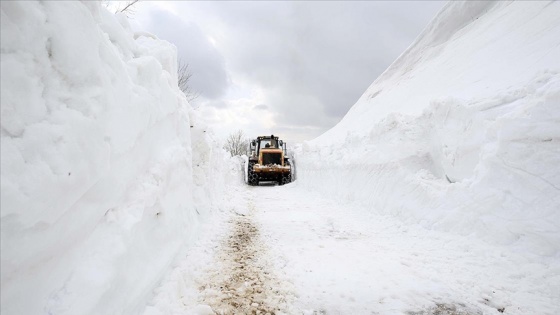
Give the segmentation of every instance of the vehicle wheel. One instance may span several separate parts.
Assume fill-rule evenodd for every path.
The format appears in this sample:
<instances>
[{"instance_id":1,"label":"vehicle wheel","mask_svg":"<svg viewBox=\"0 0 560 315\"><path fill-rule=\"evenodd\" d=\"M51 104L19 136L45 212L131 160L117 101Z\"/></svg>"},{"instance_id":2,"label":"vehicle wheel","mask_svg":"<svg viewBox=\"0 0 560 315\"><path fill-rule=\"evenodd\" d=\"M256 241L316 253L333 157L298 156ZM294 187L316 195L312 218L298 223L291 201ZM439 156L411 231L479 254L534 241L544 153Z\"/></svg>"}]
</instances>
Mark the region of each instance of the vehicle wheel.
<instances>
[{"instance_id":1,"label":"vehicle wheel","mask_svg":"<svg viewBox=\"0 0 560 315\"><path fill-rule=\"evenodd\" d=\"M291 182L291 174L288 173L288 174L283 175L281 179L281 185L287 184Z\"/></svg>"},{"instance_id":2,"label":"vehicle wheel","mask_svg":"<svg viewBox=\"0 0 560 315\"><path fill-rule=\"evenodd\" d=\"M253 171L253 167L255 163L256 162L249 162L248 169L248 184L254 186L258 185L259 181L259 176Z\"/></svg>"}]
</instances>

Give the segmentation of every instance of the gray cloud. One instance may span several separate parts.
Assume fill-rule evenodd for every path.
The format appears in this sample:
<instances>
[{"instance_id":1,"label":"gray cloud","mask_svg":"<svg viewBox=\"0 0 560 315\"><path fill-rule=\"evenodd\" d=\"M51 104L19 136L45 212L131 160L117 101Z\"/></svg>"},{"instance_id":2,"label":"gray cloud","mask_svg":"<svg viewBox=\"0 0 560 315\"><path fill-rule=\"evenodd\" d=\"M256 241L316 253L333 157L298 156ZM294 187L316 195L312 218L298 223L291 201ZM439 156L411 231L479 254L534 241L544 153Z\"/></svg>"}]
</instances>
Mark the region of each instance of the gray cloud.
<instances>
[{"instance_id":1,"label":"gray cloud","mask_svg":"<svg viewBox=\"0 0 560 315\"><path fill-rule=\"evenodd\" d=\"M268 108L268 106L264 104L261 104L254 106L253 109L258 110L267 110Z\"/></svg>"},{"instance_id":2,"label":"gray cloud","mask_svg":"<svg viewBox=\"0 0 560 315\"><path fill-rule=\"evenodd\" d=\"M217 99L224 96L228 85L228 81L224 57L212 44L199 26L192 22L186 21L175 15L169 12L158 9L151 9L143 17L142 26L145 30L154 34L160 38L168 41L172 43L177 47L178 53L178 58L183 62L189 64L189 70L192 74L190 81L193 90L199 92L202 97L209 99Z\"/></svg>"},{"instance_id":3,"label":"gray cloud","mask_svg":"<svg viewBox=\"0 0 560 315\"><path fill-rule=\"evenodd\" d=\"M367 1L340 2L336 1L286 2L173 2L173 7L185 21L186 25L194 24L202 34L194 32L184 34L172 40L181 51L185 49L198 50L201 42L201 56L208 52L203 40L191 41L190 36L211 37L216 40L219 53L224 56L228 71L234 80L241 81L263 91L264 102L273 116L277 129L293 132L305 131L306 137L328 129L338 122L372 82L406 49L445 3L441 2L395 2ZM207 80L205 84L217 84L216 90L223 91L227 83L225 77L220 81ZM177 31L164 20L160 20L162 33ZM195 75L207 69L196 69ZM188 47L174 41L185 42ZM230 106L227 110L236 110Z\"/></svg>"}]
</instances>

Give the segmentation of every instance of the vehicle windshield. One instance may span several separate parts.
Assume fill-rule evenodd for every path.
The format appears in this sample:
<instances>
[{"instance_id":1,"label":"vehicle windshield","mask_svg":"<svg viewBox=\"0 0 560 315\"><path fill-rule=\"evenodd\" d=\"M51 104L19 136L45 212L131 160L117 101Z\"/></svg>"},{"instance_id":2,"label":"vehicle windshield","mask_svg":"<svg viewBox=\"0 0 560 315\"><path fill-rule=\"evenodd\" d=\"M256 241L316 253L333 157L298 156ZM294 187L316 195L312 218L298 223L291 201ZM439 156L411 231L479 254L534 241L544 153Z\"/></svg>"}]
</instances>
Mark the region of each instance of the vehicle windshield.
<instances>
[{"instance_id":1,"label":"vehicle windshield","mask_svg":"<svg viewBox=\"0 0 560 315\"><path fill-rule=\"evenodd\" d=\"M260 140L260 148L277 148L277 141L273 139L264 139Z\"/></svg>"}]
</instances>

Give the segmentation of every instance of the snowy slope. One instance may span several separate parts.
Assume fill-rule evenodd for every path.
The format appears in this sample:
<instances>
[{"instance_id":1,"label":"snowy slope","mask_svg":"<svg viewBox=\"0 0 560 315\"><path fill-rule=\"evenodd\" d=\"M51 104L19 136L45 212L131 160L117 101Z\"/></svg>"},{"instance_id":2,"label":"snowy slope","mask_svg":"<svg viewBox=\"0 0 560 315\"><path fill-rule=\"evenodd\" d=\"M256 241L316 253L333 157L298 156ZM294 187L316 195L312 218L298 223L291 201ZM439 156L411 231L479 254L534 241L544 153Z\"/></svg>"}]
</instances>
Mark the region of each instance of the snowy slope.
<instances>
[{"instance_id":1,"label":"snowy slope","mask_svg":"<svg viewBox=\"0 0 560 315\"><path fill-rule=\"evenodd\" d=\"M396 216L407 222L416 222L427 228L480 238L493 244L504 245L558 263L560 250L560 70L560 2L456 2L447 4L415 42L372 84L339 124L315 140L304 144L297 157L300 184L336 198L365 205L375 212Z\"/></svg>"},{"instance_id":2,"label":"snowy slope","mask_svg":"<svg viewBox=\"0 0 560 315\"><path fill-rule=\"evenodd\" d=\"M198 223L213 207L224 181L209 175L214 168L228 176L229 172L220 168L225 152L217 149L202 125L193 123L193 113L177 85L175 47L148 34L132 34L125 17L112 15L97 2L22 2L1 2L1 310L3 314L108 314L129 313L142 305L182 247L196 234Z\"/></svg>"}]
</instances>

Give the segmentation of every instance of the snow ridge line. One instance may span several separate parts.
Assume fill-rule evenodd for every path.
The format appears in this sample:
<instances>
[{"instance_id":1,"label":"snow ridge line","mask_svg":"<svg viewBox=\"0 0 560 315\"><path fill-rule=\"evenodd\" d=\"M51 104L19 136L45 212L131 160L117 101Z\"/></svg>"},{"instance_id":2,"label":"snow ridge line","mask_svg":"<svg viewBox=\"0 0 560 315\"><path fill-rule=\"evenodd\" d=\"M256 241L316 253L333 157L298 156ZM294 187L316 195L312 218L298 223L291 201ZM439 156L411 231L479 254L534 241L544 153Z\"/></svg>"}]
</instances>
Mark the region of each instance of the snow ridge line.
<instances>
[{"instance_id":1,"label":"snow ridge line","mask_svg":"<svg viewBox=\"0 0 560 315\"><path fill-rule=\"evenodd\" d=\"M273 265L268 257L266 247L260 238L259 226L254 222L253 215L255 208L253 201L248 201L249 212L245 214L237 213L235 217L230 221L231 231L222 243L221 247L218 251L215 259L218 263L216 267L208 271L208 276L204 282L199 288L200 292L201 303L209 305L216 314L284 314L289 313L288 309L292 299L290 293L284 289L285 284L275 276L272 271Z\"/></svg>"}]
</instances>

